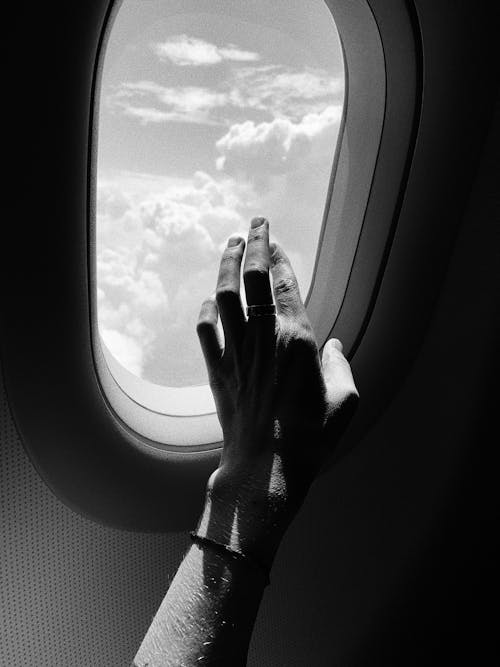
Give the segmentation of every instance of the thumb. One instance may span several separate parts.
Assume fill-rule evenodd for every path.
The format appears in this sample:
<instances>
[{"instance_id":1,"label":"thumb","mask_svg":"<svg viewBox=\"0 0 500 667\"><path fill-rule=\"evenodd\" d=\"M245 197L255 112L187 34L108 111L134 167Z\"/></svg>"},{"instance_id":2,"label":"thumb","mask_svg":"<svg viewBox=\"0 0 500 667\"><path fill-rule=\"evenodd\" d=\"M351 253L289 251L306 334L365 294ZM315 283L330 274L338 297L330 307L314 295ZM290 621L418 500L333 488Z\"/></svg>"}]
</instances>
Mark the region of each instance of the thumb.
<instances>
[{"instance_id":1,"label":"thumb","mask_svg":"<svg viewBox=\"0 0 500 667\"><path fill-rule=\"evenodd\" d=\"M356 403L359 395L356 387L354 381L349 363L342 353L342 344L337 338L332 338L327 341L323 348L322 355L322 363L323 375L326 387L328 401L336 406L339 406L348 400Z\"/></svg>"},{"instance_id":2,"label":"thumb","mask_svg":"<svg viewBox=\"0 0 500 667\"><path fill-rule=\"evenodd\" d=\"M342 343L337 339L330 339L323 348L322 359L323 375L326 388L326 396L328 404L328 413L324 430L325 442L329 446L335 445L355 412L359 397L354 381L349 363L342 353Z\"/></svg>"}]
</instances>

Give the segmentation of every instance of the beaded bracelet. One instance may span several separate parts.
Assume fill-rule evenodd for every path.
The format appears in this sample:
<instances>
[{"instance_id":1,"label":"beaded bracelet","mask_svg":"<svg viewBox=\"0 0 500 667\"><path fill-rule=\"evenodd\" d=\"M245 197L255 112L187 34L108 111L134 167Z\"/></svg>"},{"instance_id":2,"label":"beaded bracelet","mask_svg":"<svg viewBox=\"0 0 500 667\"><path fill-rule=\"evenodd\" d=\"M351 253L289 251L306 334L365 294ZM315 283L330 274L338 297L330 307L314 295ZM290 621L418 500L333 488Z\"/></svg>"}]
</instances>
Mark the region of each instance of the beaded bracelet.
<instances>
[{"instance_id":1,"label":"beaded bracelet","mask_svg":"<svg viewBox=\"0 0 500 667\"><path fill-rule=\"evenodd\" d=\"M202 545L207 545L215 551L223 555L229 555L234 559L245 563L257 571L263 576L266 587L270 584L269 572L267 568L255 559L240 551L238 551L228 546L206 537L198 535L195 531L191 531L190 534L192 540Z\"/></svg>"}]
</instances>

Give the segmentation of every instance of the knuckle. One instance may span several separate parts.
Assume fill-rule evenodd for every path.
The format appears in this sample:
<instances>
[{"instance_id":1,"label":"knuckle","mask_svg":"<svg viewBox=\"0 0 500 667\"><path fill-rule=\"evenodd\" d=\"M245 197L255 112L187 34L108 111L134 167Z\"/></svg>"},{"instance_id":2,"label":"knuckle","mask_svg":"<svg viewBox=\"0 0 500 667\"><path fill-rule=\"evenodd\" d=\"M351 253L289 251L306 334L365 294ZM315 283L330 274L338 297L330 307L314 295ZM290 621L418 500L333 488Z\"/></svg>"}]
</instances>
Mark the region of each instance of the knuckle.
<instances>
[{"instance_id":1,"label":"knuckle","mask_svg":"<svg viewBox=\"0 0 500 667\"><path fill-rule=\"evenodd\" d=\"M226 254L226 250L221 259L219 271L219 279L226 279L230 276L234 275L235 273L239 273L241 263L241 259L238 255L232 254Z\"/></svg>"},{"instance_id":2,"label":"knuckle","mask_svg":"<svg viewBox=\"0 0 500 667\"><path fill-rule=\"evenodd\" d=\"M202 312L211 310L213 306L213 298L208 298L204 299L201 305L201 310Z\"/></svg>"},{"instance_id":3,"label":"knuckle","mask_svg":"<svg viewBox=\"0 0 500 667\"><path fill-rule=\"evenodd\" d=\"M278 261L280 261L283 257L283 251L281 246L278 242L274 241L269 244L271 255Z\"/></svg>"},{"instance_id":4,"label":"knuckle","mask_svg":"<svg viewBox=\"0 0 500 667\"><path fill-rule=\"evenodd\" d=\"M288 277L280 277L274 284L274 290L276 294L280 295L285 296L291 293L298 291L298 286L297 282L294 278Z\"/></svg>"},{"instance_id":5,"label":"knuckle","mask_svg":"<svg viewBox=\"0 0 500 667\"><path fill-rule=\"evenodd\" d=\"M231 267L240 263L241 257L239 252L234 251L239 249L231 247L225 249L222 256L221 260L221 264L224 266Z\"/></svg>"},{"instance_id":6,"label":"knuckle","mask_svg":"<svg viewBox=\"0 0 500 667\"><path fill-rule=\"evenodd\" d=\"M253 243L267 240L267 231L264 224L263 226L252 229L249 235L248 243Z\"/></svg>"},{"instance_id":7,"label":"knuckle","mask_svg":"<svg viewBox=\"0 0 500 667\"><path fill-rule=\"evenodd\" d=\"M317 343L315 333L307 315L304 310L304 313L299 317L300 323L300 327L303 335L310 338L314 341L314 345L317 346Z\"/></svg>"},{"instance_id":8,"label":"knuckle","mask_svg":"<svg viewBox=\"0 0 500 667\"><path fill-rule=\"evenodd\" d=\"M288 342L289 349L298 356L306 356L312 353L316 354L317 350L316 341L314 335L310 332L305 331L298 327L294 334L291 335Z\"/></svg>"},{"instance_id":9,"label":"knuckle","mask_svg":"<svg viewBox=\"0 0 500 667\"><path fill-rule=\"evenodd\" d=\"M315 334L313 329L308 320L303 320L300 325L301 332L301 336L307 343L311 347L316 351L318 350L317 342Z\"/></svg>"},{"instance_id":10,"label":"knuckle","mask_svg":"<svg viewBox=\"0 0 500 667\"><path fill-rule=\"evenodd\" d=\"M209 324L217 320L216 312L216 308L213 298L206 298L202 303L200 309L198 319L198 324L205 322Z\"/></svg>"}]
</instances>

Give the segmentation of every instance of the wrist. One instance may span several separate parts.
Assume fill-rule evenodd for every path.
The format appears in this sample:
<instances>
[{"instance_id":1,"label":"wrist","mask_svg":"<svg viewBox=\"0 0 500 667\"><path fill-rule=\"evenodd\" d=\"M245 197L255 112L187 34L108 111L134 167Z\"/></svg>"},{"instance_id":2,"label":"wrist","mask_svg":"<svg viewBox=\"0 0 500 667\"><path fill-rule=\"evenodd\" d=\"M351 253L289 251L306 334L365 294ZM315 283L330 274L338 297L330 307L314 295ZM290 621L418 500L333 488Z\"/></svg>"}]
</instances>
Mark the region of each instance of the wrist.
<instances>
[{"instance_id":1,"label":"wrist","mask_svg":"<svg viewBox=\"0 0 500 667\"><path fill-rule=\"evenodd\" d=\"M282 538L297 508L291 509L291 501L283 490L282 485L272 484L268 480L266 485L260 483L258 478L247 471L243 474L219 468L211 477L208 485L204 508L196 532L201 535L258 560L266 567L270 569Z\"/></svg>"},{"instance_id":2,"label":"wrist","mask_svg":"<svg viewBox=\"0 0 500 667\"><path fill-rule=\"evenodd\" d=\"M206 538L257 561L268 571L271 567L284 531L270 530L255 519L247 520L245 513L238 506L232 507L227 505L220 507L207 498L195 533L201 537Z\"/></svg>"},{"instance_id":3,"label":"wrist","mask_svg":"<svg viewBox=\"0 0 500 667\"><path fill-rule=\"evenodd\" d=\"M191 531L190 535L193 543L205 553L222 560L229 571L232 572L240 570L245 572L245 578L251 571L255 579L255 583L259 583L264 587L270 584L270 567L262 563L252 556L250 556L239 549L231 547L212 538L202 536L196 531Z\"/></svg>"}]
</instances>

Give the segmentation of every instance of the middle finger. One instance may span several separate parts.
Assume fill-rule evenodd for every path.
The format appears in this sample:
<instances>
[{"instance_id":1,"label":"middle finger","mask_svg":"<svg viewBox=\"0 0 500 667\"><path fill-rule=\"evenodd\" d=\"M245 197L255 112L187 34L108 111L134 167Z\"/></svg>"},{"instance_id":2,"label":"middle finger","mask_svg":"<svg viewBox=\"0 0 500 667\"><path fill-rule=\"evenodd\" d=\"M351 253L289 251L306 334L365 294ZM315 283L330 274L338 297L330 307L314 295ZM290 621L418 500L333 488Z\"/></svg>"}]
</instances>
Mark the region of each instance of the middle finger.
<instances>
[{"instance_id":1,"label":"middle finger","mask_svg":"<svg viewBox=\"0 0 500 667\"><path fill-rule=\"evenodd\" d=\"M269 276L270 256L269 245L269 222L264 218L252 218L248 236L247 249L243 271L243 275L247 305L273 304L273 300L271 286Z\"/></svg>"}]
</instances>

